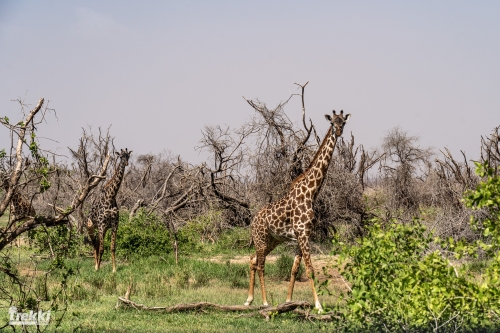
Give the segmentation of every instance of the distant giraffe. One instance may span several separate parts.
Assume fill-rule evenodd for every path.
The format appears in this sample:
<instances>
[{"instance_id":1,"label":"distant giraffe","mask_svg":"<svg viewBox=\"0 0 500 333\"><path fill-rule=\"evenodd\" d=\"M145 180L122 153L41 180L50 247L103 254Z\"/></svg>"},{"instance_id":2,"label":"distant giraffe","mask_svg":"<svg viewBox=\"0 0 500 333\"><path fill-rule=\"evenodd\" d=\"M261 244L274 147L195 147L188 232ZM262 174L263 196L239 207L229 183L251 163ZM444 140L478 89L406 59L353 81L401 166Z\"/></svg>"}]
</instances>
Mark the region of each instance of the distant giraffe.
<instances>
[{"instance_id":1,"label":"distant giraffe","mask_svg":"<svg viewBox=\"0 0 500 333\"><path fill-rule=\"evenodd\" d=\"M10 221L18 221L30 217L34 217L36 213L32 205L30 200L23 195L18 189L17 187L14 187L10 203ZM9 178L2 172L2 186L6 192L10 187Z\"/></svg>"},{"instance_id":2,"label":"distant giraffe","mask_svg":"<svg viewBox=\"0 0 500 333\"><path fill-rule=\"evenodd\" d=\"M315 216L313 208L313 204L321 187L327 172L338 137L342 135L345 123L349 120L350 114L344 116L342 110L338 116L333 110L333 117L325 115L331 126L314 158L305 172L298 176L293 182L286 196L279 200L264 207L254 218L251 225L253 241L257 252L250 259L250 282L248 296L245 305L250 305L254 298L255 271L258 271L261 288L263 305L267 305L264 277L265 258L279 244L286 241L294 241L298 243L286 300L291 302L296 276L303 256L314 299L316 309L322 312L322 307L319 301L314 285L314 273L311 260L309 239L315 222Z\"/></svg>"},{"instance_id":3,"label":"distant giraffe","mask_svg":"<svg viewBox=\"0 0 500 333\"><path fill-rule=\"evenodd\" d=\"M124 176L125 167L128 165L128 161L132 151L124 150L115 153L120 157L120 161L116 168L113 176L103 187L99 196L93 203L87 223L87 230L94 249L95 270L99 269L104 250L103 246L105 234L108 229L112 229L111 240L112 268L114 273L116 272L115 255L116 236L118 227L119 219L118 209L116 201L116 196Z\"/></svg>"}]
</instances>

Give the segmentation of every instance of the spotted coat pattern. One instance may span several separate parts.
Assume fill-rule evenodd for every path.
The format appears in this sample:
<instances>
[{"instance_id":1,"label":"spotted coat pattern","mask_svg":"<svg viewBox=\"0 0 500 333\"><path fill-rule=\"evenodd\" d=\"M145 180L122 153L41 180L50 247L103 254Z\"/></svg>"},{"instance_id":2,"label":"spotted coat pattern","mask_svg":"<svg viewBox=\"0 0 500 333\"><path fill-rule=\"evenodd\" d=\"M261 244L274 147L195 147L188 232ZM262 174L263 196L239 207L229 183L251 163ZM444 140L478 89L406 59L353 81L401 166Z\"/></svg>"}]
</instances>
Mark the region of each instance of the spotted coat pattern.
<instances>
[{"instance_id":1,"label":"spotted coat pattern","mask_svg":"<svg viewBox=\"0 0 500 333\"><path fill-rule=\"evenodd\" d=\"M23 195L17 188L14 188L10 203L10 217L11 221L17 221L22 220L29 217L35 217L36 213L32 205L30 200ZM2 185L6 193L10 187L9 181L7 175L2 174Z\"/></svg>"},{"instance_id":2,"label":"spotted coat pattern","mask_svg":"<svg viewBox=\"0 0 500 333\"><path fill-rule=\"evenodd\" d=\"M313 204L322 185L328 169L338 137L342 135L344 126L350 117L350 113L344 116L342 110L338 116L333 110L333 117L325 115L326 119L330 122L330 128L314 158L305 172L298 176L292 184L287 194L281 199L262 208L252 221L252 238L257 252L250 259L250 286L246 305L251 305L254 295L255 272L258 271L261 287L263 304L267 306L264 278L265 257L280 243L290 241L297 242L297 248L288 290L287 301L291 301L296 276L303 256L307 273L312 289L316 309L323 311L314 286L313 277L314 273L310 255L309 239L315 222L315 216L313 208Z\"/></svg>"},{"instance_id":3,"label":"spotted coat pattern","mask_svg":"<svg viewBox=\"0 0 500 333\"><path fill-rule=\"evenodd\" d=\"M112 230L111 238L111 248L113 272L116 273L115 254L116 237L119 219L118 209L116 201L116 196L120 187L131 152L126 149L116 153L120 159L120 161L116 168L113 176L104 186L100 194L92 205L89 217L87 221L87 230L94 249L95 271L100 268L101 259L104 251L103 245L105 235L108 229Z\"/></svg>"}]
</instances>

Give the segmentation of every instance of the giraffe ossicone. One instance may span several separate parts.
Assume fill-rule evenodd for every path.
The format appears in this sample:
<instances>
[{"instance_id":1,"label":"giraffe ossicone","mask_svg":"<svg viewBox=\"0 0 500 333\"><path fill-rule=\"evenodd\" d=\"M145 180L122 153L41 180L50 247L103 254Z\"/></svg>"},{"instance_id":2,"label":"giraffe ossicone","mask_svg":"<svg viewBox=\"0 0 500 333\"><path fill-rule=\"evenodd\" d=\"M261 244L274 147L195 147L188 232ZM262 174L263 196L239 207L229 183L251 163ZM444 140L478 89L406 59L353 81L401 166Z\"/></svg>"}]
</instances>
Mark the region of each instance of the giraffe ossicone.
<instances>
[{"instance_id":1,"label":"giraffe ossicone","mask_svg":"<svg viewBox=\"0 0 500 333\"><path fill-rule=\"evenodd\" d=\"M112 229L111 240L111 249L113 273L116 273L115 252L116 240L119 218L118 207L116 201L116 196L121 185L126 167L132 151L122 149L120 153L116 152L120 161L116 168L113 176L103 187L97 198L92 205L87 224L87 230L94 249L95 271L100 268L101 261L104 250L104 238L108 229Z\"/></svg>"},{"instance_id":2,"label":"giraffe ossicone","mask_svg":"<svg viewBox=\"0 0 500 333\"><path fill-rule=\"evenodd\" d=\"M343 110L337 115L334 109L333 116L326 114L325 118L329 121L330 127L323 141L314 158L307 169L293 181L287 194L279 200L267 205L258 212L251 223L251 232L256 252L250 259L250 281L248 297L244 305L250 305L254 298L255 273L258 272L261 288L263 305L268 306L264 278L265 258L278 245L283 242L290 241L297 242L297 246L286 301L291 301L296 277L302 257L304 260L314 299L315 307L321 313L322 309L314 284L314 271L311 260L309 239L315 222L315 214L313 208L313 204L322 185L328 169L336 144L338 137L342 135L345 124L350 119L350 113L344 116Z\"/></svg>"}]
</instances>

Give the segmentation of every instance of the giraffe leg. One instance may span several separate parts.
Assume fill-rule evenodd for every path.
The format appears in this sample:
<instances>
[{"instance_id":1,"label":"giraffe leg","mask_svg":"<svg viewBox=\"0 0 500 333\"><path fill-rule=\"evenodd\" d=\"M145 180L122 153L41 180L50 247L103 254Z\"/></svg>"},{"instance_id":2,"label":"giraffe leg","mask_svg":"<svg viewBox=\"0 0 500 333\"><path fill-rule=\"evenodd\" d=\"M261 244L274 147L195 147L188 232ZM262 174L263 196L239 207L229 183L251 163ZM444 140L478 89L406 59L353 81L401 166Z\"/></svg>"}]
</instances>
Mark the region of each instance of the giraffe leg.
<instances>
[{"instance_id":1,"label":"giraffe leg","mask_svg":"<svg viewBox=\"0 0 500 333\"><path fill-rule=\"evenodd\" d=\"M89 218L87 221L87 226L88 238L93 247L94 262L95 266L95 270L97 270L98 264L98 248L99 250L98 238L95 237L95 227L91 220Z\"/></svg>"},{"instance_id":2,"label":"giraffe leg","mask_svg":"<svg viewBox=\"0 0 500 333\"><path fill-rule=\"evenodd\" d=\"M257 269L257 263L256 254L255 254L251 256L250 261L250 282L249 287L248 296L247 300L244 305L249 306L253 302L254 296L255 277L255 273Z\"/></svg>"},{"instance_id":3,"label":"giraffe leg","mask_svg":"<svg viewBox=\"0 0 500 333\"><path fill-rule=\"evenodd\" d=\"M300 250L300 248L297 248L293 265L292 267L290 280L287 297L286 302L290 302L292 299L293 291L296 278L300 265L301 260L302 258L302 254Z\"/></svg>"},{"instance_id":4,"label":"giraffe leg","mask_svg":"<svg viewBox=\"0 0 500 333\"><path fill-rule=\"evenodd\" d=\"M99 232L99 239L97 259L95 270L99 270L102 257L104 250L104 233Z\"/></svg>"},{"instance_id":5,"label":"giraffe leg","mask_svg":"<svg viewBox=\"0 0 500 333\"><path fill-rule=\"evenodd\" d=\"M257 264L258 268L257 269L259 277L261 289L262 297L262 301L264 306L268 306L269 305L267 301L266 294L265 282L264 278L264 274L265 260L266 256L264 255L259 256L259 254L257 254Z\"/></svg>"},{"instance_id":6,"label":"giraffe leg","mask_svg":"<svg viewBox=\"0 0 500 333\"><path fill-rule=\"evenodd\" d=\"M97 240L94 243L93 241L94 255L95 270L97 271L98 269L98 261L99 247L97 241Z\"/></svg>"},{"instance_id":7,"label":"giraffe leg","mask_svg":"<svg viewBox=\"0 0 500 333\"><path fill-rule=\"evenodd\" d=\"M262 300L264 307L269 305L267 301L265 283L265 278L264 280L265 272L265 261L267 256L280 242L275 239L269 238L265 247L257 250L256 257L257 272L258 272L260 283L262 296Z\"/></svg>"},{"instance_id":8,"label":"giraffe leg","mask_svg":"<svg viewBox=\"0 0 500 333\"><path fill-rule=\"evenodd\" d=\"M112 265L113 273L116 273L115 254L116 239L117 229L118 225L116 223L113 227L111 237L111 247Z\"/></svg>"},{"instance_id":9,"label":"giraffe leg","mask_svg":"<svg viewBox=\"0 0 500 333\"><path fill-rule=\"evenodd\" d=\"M303 236L299 237L299 245L303 255L304 261L306 268L307 275L310 283L315 304L315 308L321 313L323 310L316 291L314 283L314 271L310 254L310 250L309 241L307 236L303 235Z\"/></svg>"}]
</instances>

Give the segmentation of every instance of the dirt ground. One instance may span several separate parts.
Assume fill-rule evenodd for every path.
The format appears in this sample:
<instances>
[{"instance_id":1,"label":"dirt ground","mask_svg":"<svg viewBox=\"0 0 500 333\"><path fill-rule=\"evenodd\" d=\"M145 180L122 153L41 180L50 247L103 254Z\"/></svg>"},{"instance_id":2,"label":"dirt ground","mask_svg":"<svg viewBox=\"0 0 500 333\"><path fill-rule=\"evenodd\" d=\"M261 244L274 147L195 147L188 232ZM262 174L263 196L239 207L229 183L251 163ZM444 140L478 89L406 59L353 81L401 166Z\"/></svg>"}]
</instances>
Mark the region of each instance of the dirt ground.
<instances>
[{"instance_id":1,"label":"dirt ground","mask_svg":"<svg viewBox=\"0 0 500 333\"><path fill-rule=\"evenodd\" d=\"M319 282L322 282L328 279L330 280L330 287L338 292L346 292L349 288L348 284L345 282L336 269L331 268L334 257L327 255L316 254L311 257L316 277ZM224 263L228 261L232 264L249 264L249 256L236 256L230 259L224 258L221 256L215 256L207 260L209 260L213 262ZM300 290L304 289L309 291L310 286L308 282L308 279L305 274L296 281L295 290ZM274 281L271 283L275 284L280 288L288 288L288 281ZM268 255L266 259L266 263L275 263L279 256L280 255ZM328 277L323 271L323 267L329 267L326 273L332 277Z\"/></svg>"}]
</instances>

